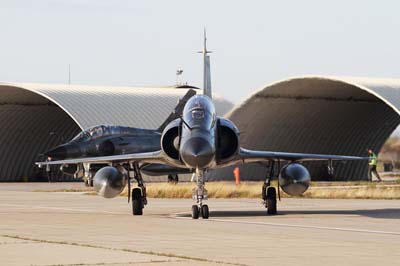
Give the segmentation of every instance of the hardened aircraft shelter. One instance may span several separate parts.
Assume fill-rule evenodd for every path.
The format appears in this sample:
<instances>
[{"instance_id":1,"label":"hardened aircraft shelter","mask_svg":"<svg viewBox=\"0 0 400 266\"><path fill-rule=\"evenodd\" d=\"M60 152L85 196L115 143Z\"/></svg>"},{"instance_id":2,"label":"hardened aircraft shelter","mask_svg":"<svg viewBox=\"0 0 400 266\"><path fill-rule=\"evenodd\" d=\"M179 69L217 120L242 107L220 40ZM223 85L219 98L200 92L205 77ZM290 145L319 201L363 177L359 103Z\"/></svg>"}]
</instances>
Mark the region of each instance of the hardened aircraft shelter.
<instances>
[{"instance_id":1,"label":"hardened aircraft shelter","mask_svg":"<svg viewBox=\"0 0 400 266\"><path fill-rule=\"evenodd\" d=\"M400 80L394 79L385 79L323 76L303 76L284 80L268 85L256 91L228 114L228 118L232 119L241 131L241 143L245 148L278 151L345 155L367 156L367 147L378 153L382 146L400 122ZM335 172L333 177L327 175L327 162L306 163L314 179L367 179L367 162L352 162L334 162ZM242 178L260 180L265 176L266 170L265 166L255 165L241 166ZM223 175L232 175L231 168L224 171L212 174L212 178Z\"/></svg>"},{"instance_id":2,"label":"hardened aircraft shelter","mask_svg":"<svg viewBox=\"0 0 400 266\"><path fill-rule=\"evenodd\" d=\"M39 159L39 155L50 148L69 140L83 129L99 124L120 125L153 129L158 127L168 116L176 105L178 101L187 91L187 87L144 88L122 87L110 87L71 85L37 84L0 83L0 181L12 181L35 180L36 168L33 163ZM226 113L233 107L230 102L216 97L216 110L221 115Z\"/></svg>"},{"instance_id":3,"label":"hardened aircraft shelter","mask_svg":"<svg viewBox=\"0 0 400 266\"><path fill-rule=\"evenodd\" d=\"M263 87L256 91L245 100L232 109L232 103L215 96L217 110L220 116L227 113L227 117L233 120L241 131L241 143L244 148L278 151L367 156L366 149L370 148L377 152L400 122L400 80L367 78L319 76L303 76L283 80ZM176 104L178 99L186 93L187 89L170 87L166 88L103 87L97 86L38 84L0 83L0 181L35 180L35 168L32 164L38 159L38 155L49 148L69 140L81 130L99 124L109 124L148 128L156 128L164 121ZM334 162L335 172L333 177L327 174L326 162L306 163L314 179L367 179L367 162ZM266 172L265 165L252 164L240 166L242 178L250 180L262 180ZM233 179L232 167L209 173L209 179Z\"/></svg>"}]
</instances>

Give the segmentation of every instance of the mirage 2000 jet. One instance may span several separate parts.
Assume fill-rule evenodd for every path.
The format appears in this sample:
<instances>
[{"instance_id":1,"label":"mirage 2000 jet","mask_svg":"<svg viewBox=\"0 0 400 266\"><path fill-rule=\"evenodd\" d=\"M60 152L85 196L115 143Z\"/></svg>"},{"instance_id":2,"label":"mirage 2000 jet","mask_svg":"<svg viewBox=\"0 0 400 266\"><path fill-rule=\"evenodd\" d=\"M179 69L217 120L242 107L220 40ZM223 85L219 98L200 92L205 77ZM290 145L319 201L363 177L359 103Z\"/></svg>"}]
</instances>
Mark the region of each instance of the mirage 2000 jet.
<instances>
[{"instance_id":1,"label":"mirage 2000 jet","mask_svg":"<svg viewBox=\"0 0 400 266\"><path fill-rule=\"evenodd\" d=\"M366 160L368 158L349 156L295 153L250 150L240 147L239 130L232 121L221 117L217 117L213 101L211 97L209 53L206 48L206 38L204 38L203 58L204 68L204 88L203 95L197 95L190 98L185 105L182 116L170 122L162 132L160 142L160 149L156 151L125 154L121 155L90 157L36 163L40 165L67 164L108 164L95 173L94 180L94 189L103 197L110 198L118 196L127 184L130 192L131 170L134 174L133 178L138 182L138 188L132 189L132 210L134 215L142 215L144 206L147 202L146 190L140 170L140 166L144 164L159 164L174 168L182 168L196 172L196 186L193 190L193 197L196 202L192 207L192 218L197 220L200 216L206 220L209 216L209 206L203 203L207 198L207 192L205 185L204 173L212 169L221 168L242 163L254 162L269 163L274 166L277 161L279 175L278 180L280 188L290 195L300 195L306 191L311 179L309 170L300 162L310 160L326 160L330 162L334 160ZM263 201L268 213L274 215L277 211L277 195L276 188L269 185L274 173L271 166L271 171L266 177L262 190Z\"/></svg>"},{"instance_id":2,"label":"mirage 2000 jet","mask_svg":"<svg viewBox=\"0 0 400 266\"><path fill-rule=\"evenodd\" d=\"M160 150L160 143L161 133L168 124L180 116L187 101L196 94L195 87L185 86L178 89L190 88L186 94L179 100L177 105L173 111L158 129L144 129L131 127L110 125L97 125L82 131L70 141L45 152L44 155L50 160L61 160L77 158L103 156L119 155L123 154L148 152ZM79 163L77 164L62 164L60 170L66 174L72 175L76 178L83 178L86 185L93 186L93 178L98 170L108 164L96 164ZM167 165L153 164L142 164L140 170L150 176L168 175L168 181L174 183L178 182L178 174L191 173L188 169L172 167Z\"/></svg>"}]
</instances>

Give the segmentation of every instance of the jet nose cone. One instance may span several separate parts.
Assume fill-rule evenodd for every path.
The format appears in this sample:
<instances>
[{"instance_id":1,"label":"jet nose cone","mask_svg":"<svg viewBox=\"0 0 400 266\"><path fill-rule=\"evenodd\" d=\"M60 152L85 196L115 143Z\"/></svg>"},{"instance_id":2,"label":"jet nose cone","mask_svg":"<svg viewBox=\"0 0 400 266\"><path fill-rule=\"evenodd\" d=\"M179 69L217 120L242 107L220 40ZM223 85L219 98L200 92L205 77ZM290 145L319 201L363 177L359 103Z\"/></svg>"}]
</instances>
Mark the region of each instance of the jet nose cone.
<instances>
[{"instance_id":1,"label":"jet nose cone","mask_svg":"<svg viewBox=\"0 0 400 266\"><path fill-rule=\"evenodd\" d=\"M58 146L44 153L45 156L50 157L54 159L65 159L67 156L67 148L63 145L59 146Z\"/></svg>"},{"instance_id":2,"label":"jet nose cone","mask_svg":"<svg viewBox=\"0 0 400 266\"><path fill-rule=\"evenodd\" d=\"M206 139L199 137L189 139L183 146L182 153L181 157L188 166L195 168L204 168L210 164L214 157L213 149L209 142Z\"/></svg>"}]
</instances>

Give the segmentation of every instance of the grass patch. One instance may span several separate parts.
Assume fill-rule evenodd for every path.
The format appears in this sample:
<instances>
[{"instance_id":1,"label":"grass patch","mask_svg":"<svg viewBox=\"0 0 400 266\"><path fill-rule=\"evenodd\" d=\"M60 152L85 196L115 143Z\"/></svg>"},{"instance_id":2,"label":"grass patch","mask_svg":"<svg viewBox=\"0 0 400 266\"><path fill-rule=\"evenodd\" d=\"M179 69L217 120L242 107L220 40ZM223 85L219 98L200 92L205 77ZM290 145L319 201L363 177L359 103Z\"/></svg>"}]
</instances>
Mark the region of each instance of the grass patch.
<instances>
[{"instance_id":1,"label":"grass patch","mask_svg":"<svg viewBox=\"0 0 400 266\"><path fill-rule=\"evenodd\" d=\"M337 186L365 186L374 185L375 183L368 181L339 181L331 182L317 181L313 181L310 186L313 187L318 187ZM387 183L389 183L388 181Z\"/></svg>"},{"instance_id":2,"label":"grass patch","mask_svg":"<svg viewBox=\"0 0 400 266\"><path fill-rule=\"evenodd\" d=\"M361 181L353 182L312 182L310 187L300 198L345 199L400 199L400 178L395 182L390 182L381 183ZM207 182L206 186L209 198L261 198L261 189L264 182L242 182L239 186L232 182ZM147 183L147 195L151 198L183 198L190 199L192 196L192 190L195 186L195 183L183 182L176 184L163 183ZM94 195L98 194L91 188L83 187L81 188L46 190L35 190L38 192L86 192L85 195ZM294 197L288 195L281 190L281 197L286 198ZM120 196L128 196L127 186ZM272 185L276 186L277 182L273 180Z\"/></svg>"},{"instance_id":3,"label":"grass patch","mask_svg":"<svg viewBox=\"0 0 400 266\"><path fill-rule=\"evenodd\" d=\"M335 183L323 186L319 185L312 185L300 198L306 198L341 199L400 199L400 186L382 186L376 183L367 182L363 183L351 184L344 182L339 182L343 185L342 189L340 184ZM261 198L261 194L262 182L242 182L239 186L232 182L207 182L206 186L209 198ZM192 197L192 190L196 185L193 183L180 183L176 185L165 183L151 183L147 185L147 195L151 198L186 198L188 199ZM288 195L281 190L281 197L286 198L291 198L292 196ZM121 195L127 197L127 188ZM272 183L276 186L275 182Z\"/></svg>"},{"instance_id":4,"label":"grass patch","mask_svg":"<svg viewBox=\"0 0 400 266\"><path fill-rule=\"evenodd\" d=\"M332 189L326 188L311 188L307 191L306 191L302 197L309 198L334 199L400 199L400 187L396 186L378 186L374 184L373 185L351 188L336 188Z\"/></svg>"},{"instance_id":5,"label":"grass patch","mask_svg":"<svg viewBox=\"0 0 400 266\"><path fill-rule=\"evenodd\" d=\"M208 198L260 198L261 192L262 182L244 182L239 185L235 185L234 183L230 182L209 182L205 184L208 191ZM192 198L192 190L196 185L193 183L179 183L175 185L166 183L150 183L146 186L147 188L147 193L148 197L155 198ZM126 188L121 195L126 197L128 192Z\"/></svg>"}]
</instances>

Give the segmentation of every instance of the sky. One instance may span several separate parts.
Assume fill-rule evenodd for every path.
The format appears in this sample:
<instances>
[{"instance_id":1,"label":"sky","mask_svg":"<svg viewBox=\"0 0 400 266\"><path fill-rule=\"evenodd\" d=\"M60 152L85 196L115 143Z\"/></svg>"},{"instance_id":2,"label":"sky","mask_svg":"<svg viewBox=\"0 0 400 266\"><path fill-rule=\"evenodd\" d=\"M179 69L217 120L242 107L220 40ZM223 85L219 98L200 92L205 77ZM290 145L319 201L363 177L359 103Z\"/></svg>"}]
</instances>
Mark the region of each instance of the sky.
<instances>
[{"instance_id":1,"label":"sky","mask_svg":"<svg viewBox=\"0 0 400 266\"><path fill-rule=\"evenodd\" d=\"M400 1L344 1L340 0L330 1L266 1L229 1L129 0L35 0L28 1L12 0L1 0L0 5L0 81L55 83L66 83L68 79L68 65L71 64L71 79L73 84L147 86L174 85L176 69L184 69L182 80L197 86L202 86L202 56L196 52L202 49L203 28L207 27L208 47L212 51L211 60L213 91L237 104L256 90L272 82L294 76L309 74L400 78L400 15Z\"/></svg>"}]
</instances>

